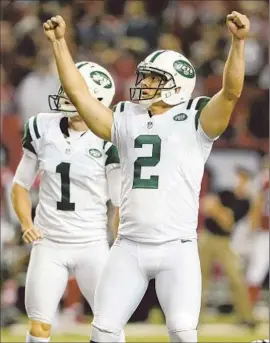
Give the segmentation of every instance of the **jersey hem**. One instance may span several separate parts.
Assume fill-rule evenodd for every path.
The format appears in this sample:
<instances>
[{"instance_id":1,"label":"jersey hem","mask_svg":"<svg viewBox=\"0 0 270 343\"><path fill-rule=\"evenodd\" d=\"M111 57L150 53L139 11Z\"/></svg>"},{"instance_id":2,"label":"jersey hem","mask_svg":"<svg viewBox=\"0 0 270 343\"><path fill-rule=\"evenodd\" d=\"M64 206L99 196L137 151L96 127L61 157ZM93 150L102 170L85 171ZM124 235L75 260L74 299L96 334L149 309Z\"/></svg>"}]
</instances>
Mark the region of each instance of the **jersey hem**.
<instances>
[{"instance_id":1,"label":"jersey hem","mask_svg":"<svg viewBox=\"0 0 270 343\"><path fill-rule=\"evenodd\" d=\"M120 233L118 235L119 238L127 239L134 242L138 243L157 244L164 244L170 242L183 240L194 239L198 240L198 235L186 236L187 235L179 237L170 239L158 240L148 239L136 237L128 235L124 235Z\"/></svg>"},{"instance_id":2,"label":"jersey hem","mask_svg":"<svg viewBox=\"0 0 270 343\"><path fill-rule=\"evenodd\" d=\"M85 244L97 241L108 241L108 240L107 236L101 237L92 238L88 240L83 240L73 241L75 240L66 241L55 239L50 237L45 234L44 233L44 238L47 240L51 241L58 244Z\"/></svg>"},{"instance_id":3,"label":"jersey hem","mask_svg":"<svg viewBox=\"0 0 270 343\"><path fill-rule=\"evenodd\" d=\"M38 227L42 232L43 230L44 238L54 242L56 243L69 244L83 244L101 240L108 240L107 233L108 230L107 227L99 228L100 229L94 228L100 231L99 232L99 233L100 234L92 237L78 236L76 237L78 238L72 238L72 237L68 240L62 237L58 238L53 237L49 234L48 233L48 229L46 229L35 220L34 221L34 225ZM68 235L73 234L69 232L66 232L66 236L64 237L70 236ZM76 230L75 233L76 235Z\"/></svg>"}]
</instances>

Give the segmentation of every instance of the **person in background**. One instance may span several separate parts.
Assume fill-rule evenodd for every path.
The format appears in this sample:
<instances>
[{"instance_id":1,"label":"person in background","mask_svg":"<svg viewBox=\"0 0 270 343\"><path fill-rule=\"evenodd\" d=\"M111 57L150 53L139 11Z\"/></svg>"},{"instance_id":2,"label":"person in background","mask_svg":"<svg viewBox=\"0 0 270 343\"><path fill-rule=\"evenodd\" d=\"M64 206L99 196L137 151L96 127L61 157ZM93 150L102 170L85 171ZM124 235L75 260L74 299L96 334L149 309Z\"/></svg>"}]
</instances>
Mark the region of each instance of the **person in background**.
<instances>
[{"instance_id":1,"label":"person in background","mask_svg":"<svg viewBox=\"0 0 270 343\"><path fill-rule=\"evenodd\" d=\"M250 257L247 273L247 280L249 288L249 295L252 306L255 306L259 298L262 284L269 270L269 157L268 155L263 158L261 170L258 178L259 184L257 193L252 203L250 219L251 219L251 232L253 233Z\"/></svg>"},{"instance_id":2,"label":"person in background","mask_svg":"<svg viewBox=\"0 0 270 343\"><path fill-rule=\"evenodd\" d=\"M1 144L1 159L0 170L1 176L0 180L1 200L1 238L0 242L1 246L1 280L0 284L1 294L0 300L1 304L1 327L5 327L17 322L19 313L18 309L16 307L18 285L14 271L14 261L17 261L20 257L20 249L16 246L17 230L16 231L19 222L13 209L10 197L10 191L12 186L12 182L14 174L13 173L9 166L9 152L5 145Z\"/></svg>"},{"instance_id":3,"label":"person in background","mask_svg":"<svg viewBox=\"0 0 270 343\"><path fill-rule=\"evenodd\" d=\"M204 225L204 229L199 241L202 275L203 292L202 301L202 310L206 304L206 296L209 280L209 276L213 262L219 262L222 266L229 280L233 294L236 309L243 323L252 329L256 325L253 317L243 274L241 270L239 257L234 251L231 246L231 236L235 226L238 221L248 215L250 207L249 193L246 186L249 182L250 177L248 171L241 167L237 169L238 182L233 190L225 190L221 191L216 194L210 194L205 196L202 200L201 210L205 217Z\"/></svg>"},{"instance_id":4,"label":"person in background","mask_svg":"<svg viewBox=\"0 0 270 343\"><path fill-rule=\"evenodd\" d=\"M22 81L17 90L15 95L15 99L18 110L22 118L24 123L31 117L38 113L45 112L49 112L48 97L52 92L56 92L59 85L59 81L58 79L52 54L47 50L41 50L38 54L36 60L35 70L27 75Z\"/></svg>"}]
</instances>

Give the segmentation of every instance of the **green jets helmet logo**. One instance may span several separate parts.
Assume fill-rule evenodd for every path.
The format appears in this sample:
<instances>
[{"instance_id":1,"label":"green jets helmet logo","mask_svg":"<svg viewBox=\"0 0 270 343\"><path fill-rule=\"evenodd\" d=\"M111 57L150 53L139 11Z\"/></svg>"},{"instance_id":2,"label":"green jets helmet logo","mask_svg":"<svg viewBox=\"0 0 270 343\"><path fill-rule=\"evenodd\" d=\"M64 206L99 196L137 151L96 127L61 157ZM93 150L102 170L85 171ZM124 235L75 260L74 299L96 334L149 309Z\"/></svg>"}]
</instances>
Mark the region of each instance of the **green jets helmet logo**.
<instances>
[{"instance_id":1,"label":"green jets helmet logo","mask_svg":"<svg viewBox=\"0 0 270 343\"><path fill-rule=\"evenodd\" d=\"M176 121L182 121L186 120L188 116L184 113L181 113L176 115L172 118Z\"/></svg>"},{"instance_id":2,"label":"green jets helmet logo","mask_svg":"<svg viewBox=\"0 0 270 343\"><path fill-rule=\"evenodd\" d=\"M109 77L104 73L100 71L94 71L90 73L90 76L96 84L105 88L108 89L112 88L112 83Z\"/></svg>"},{"instance_id":3,"label":"green jets helmet logo","mask_svg":"<svg viewBox=\"0 0 270 343\"><path fill-rule=\"evenodd\" d=\"M173 65L175 69L178 73L184 77L190 78L194 78L195 76L195 71L191 64L183 60L176 60Z\"/></svg>"},{"instance_id":4,"label":"green jets helmet logo","mask_svg":"<svg viewBox=\"0 0 270 343\"><path fill-rule=\"evenodd\" d=\"M89 149L89 153L92 157L99 158L103 155L102 154L99 150L95 149Z\"/></svg>"}]
</instances>

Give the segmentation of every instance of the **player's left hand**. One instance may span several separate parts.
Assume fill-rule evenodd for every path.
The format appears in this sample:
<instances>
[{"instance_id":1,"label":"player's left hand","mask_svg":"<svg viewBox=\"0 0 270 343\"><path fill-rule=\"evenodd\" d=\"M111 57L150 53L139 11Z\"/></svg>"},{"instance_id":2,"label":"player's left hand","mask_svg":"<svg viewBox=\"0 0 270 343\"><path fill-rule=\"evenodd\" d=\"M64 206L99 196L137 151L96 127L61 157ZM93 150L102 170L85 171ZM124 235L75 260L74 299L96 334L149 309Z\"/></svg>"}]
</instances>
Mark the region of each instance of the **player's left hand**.
<instances>
[{"instance_id":1,"label":"player's left hand","mask_svg":"<svg viewBox=\"0 0 270 343\"><path fill-rule=\"evenodd\" d=\"M250 28L250 22L247 16L235 11L234 10L231 14L227 15L226 22L229 29L233 36L241 40L245 39L247 36L249 32Z\"/></svg>"}]
</instances>

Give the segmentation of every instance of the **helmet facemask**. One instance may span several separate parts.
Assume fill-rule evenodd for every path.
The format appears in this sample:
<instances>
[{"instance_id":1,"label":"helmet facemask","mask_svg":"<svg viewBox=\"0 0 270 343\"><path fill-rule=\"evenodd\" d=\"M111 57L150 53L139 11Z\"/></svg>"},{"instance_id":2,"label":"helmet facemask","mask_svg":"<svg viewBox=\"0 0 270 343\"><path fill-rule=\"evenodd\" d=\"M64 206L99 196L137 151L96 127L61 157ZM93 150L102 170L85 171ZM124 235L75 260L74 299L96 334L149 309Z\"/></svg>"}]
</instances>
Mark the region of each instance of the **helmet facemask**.
<instances>
[{"instance_id":1,"label":"helmet facemask","mask_svg":"<svg viewBox=\"0 0 270 343\"><path fill-rule=\"evenodd\" d=\"M48 98L49 106L52 112L53 111L60 112L64 114L65 116L69 117L73 117L79 115L76 108L75 107L70 101L65 92L62 86L60 86L57 95L49 95ZM102 99L104 98L96 98L100 101L104 100Z\"/></svg>"},{"instance_id":2,"label":"helmet facemask","mask_svg":"<svg viewBox=\"0 0 270 343\"><path fill-rule=\"evenodd\" d=\"M57 95L50 95L48 96L49 106L52 111L56 111L62 113L68 117L72 117L78 115L78 113L76 109L70 101L66 95L62 86L60 86Z\"/></svg>"},{"instance_id":3,"label":"helmet facemask","mask_svg":"<svg viewBox=\"0 0 270 343\"><path fill-rule=\"evenodd\" d=\"M165 71L156 68L150 67L152 66L139 65L136 72L137 76L135 84L135 87L130 88L130 99L133 101L138 101L142 105L148 107L154 103L162 100L161 93L165 91L171 91L176 88L176 85L173 76L169 73ZM159 84L155 87L144 87L142 82L149 74L153 74L155 76L159 76L160 78ZM145 94L145 90L156 90L150 95Z\"/></svg>"}]
</instances>

